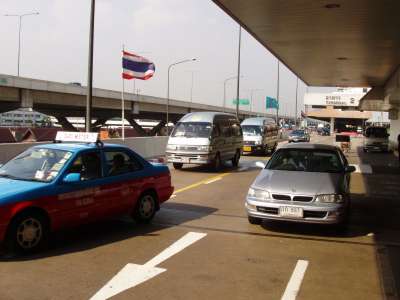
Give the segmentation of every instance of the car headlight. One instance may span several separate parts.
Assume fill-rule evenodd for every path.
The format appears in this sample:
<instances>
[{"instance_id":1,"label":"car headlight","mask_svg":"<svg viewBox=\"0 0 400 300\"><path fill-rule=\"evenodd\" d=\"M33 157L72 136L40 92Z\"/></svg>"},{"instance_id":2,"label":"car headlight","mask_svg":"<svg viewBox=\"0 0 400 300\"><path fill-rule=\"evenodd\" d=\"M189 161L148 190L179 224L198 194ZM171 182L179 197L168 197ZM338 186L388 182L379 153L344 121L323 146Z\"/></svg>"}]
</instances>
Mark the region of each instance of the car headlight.
<instances>
[{"instance_id":1,"label":"car headlight","mask_svg":"<svg viewBox=\"0 0 400 300\"><path fill-rule=\"evenodd\" d=\"M177 150L177 146L176 145L172 145L168 144L167 143L166 150Z\"/></svg>"},{"instance_id":2,"label":"car headlight","mask_svg":"<svg viewBox=\"0 0 400 300\"><path fill-rule=\"evenodd\" d=\"M270 195L268 191L258 189L250 188L248 192L248 197L255 198L258 200L266 200L270 198Z\"/></svg>"},{"instance_id":3,"label":"car headlight","mask_svg":"<svg viewBox=\"0 0 400 300\"><path fill-rule=\"evenodd\" d=\"M327 194L323 195L319 195L317 196L315 201L317 202L324 203L343 203L344 201L343 196L339 194Z\"/></svg>"}]
</instances>

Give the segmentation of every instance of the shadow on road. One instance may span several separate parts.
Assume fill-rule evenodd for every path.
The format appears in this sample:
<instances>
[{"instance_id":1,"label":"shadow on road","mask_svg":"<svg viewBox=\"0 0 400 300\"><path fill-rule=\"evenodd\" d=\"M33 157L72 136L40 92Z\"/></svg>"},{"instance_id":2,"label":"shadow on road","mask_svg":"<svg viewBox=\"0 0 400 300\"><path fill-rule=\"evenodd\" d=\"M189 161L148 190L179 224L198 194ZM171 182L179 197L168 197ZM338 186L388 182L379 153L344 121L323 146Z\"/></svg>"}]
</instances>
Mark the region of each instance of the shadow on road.
<instances>
[{"instance_id":1,"label":"shadow on road","mask_svg":"<svg viewBox=\"0 0 400 300\"><path fill-rule=\"evenodd\" d=\"M53 233L50 239L48 249L37 254L29 255L12 255L4 254L0 257L0 261L22 261L39 259L73 253L91 249L140 236L158 236L158 231L167 228L163 225L157 224L158 215L169 215L174 218L174 222L178 225L181 223L204 217L215 212L217 209L210 207L195 205L172 203L164 203L151 224L136 224L129 216L101 221L84 225L74 228ZM178 219L174 210L188 211L188 213L180 213Z\"/></svg>"}]
</instances>

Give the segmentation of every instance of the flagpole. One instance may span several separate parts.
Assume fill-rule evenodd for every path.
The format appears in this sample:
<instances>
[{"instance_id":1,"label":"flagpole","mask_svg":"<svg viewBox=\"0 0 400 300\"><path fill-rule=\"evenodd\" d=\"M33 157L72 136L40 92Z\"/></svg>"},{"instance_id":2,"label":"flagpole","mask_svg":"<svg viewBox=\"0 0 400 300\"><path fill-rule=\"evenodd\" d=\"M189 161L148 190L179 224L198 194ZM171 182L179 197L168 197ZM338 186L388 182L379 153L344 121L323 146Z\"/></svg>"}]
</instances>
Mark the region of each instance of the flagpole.
<instances>
[{"instance_id":1,"label":"flagpole","mask_svg":"<svg viewBox=\"0 0 400 300\"><path fill-rule=\"evenodd\" d=\"M122 78L122 88L121 99L122 113L121 117L122 125L122 140L125 140L125 130L124 123L125 115L124 98L124 93L125 85L124 80L125 82L123 75ZM124 51L124 44L122 47L123 53Z\"/></svg>"}]
</instances>

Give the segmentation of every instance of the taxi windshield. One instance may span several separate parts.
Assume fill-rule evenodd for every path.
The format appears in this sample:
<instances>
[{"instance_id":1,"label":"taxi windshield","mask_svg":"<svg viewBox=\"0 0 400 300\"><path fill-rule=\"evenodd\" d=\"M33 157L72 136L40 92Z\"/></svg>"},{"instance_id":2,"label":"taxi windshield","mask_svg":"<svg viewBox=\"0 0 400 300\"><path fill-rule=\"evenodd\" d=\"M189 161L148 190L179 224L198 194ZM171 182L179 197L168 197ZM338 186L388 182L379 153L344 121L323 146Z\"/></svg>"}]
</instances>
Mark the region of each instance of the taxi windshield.
<instances>
[{"instance_id":1,"label":"taxi windshield","mask_svg":"<svg viewBox=\"0 0 400 300\"><path fill-rule=\"evenodd\" d=\"M261 126L253 125L242 125L243 134L245 135L254 136L261 135L262 133L262 128Z\"/></svg>"},{"instance_id":2,"label":"taxi windshield","mask_svg":"<svg viewBox=\"0 0 400 300\"><path fill-rule=\"evenodd\" d=\"M203 138L208 138L210 135L212 128L212 124L207 122L179 122L174 129L172 133L172 137L183 137L192 138L190 137L196 138L194 137Z\"/></svg>"},{"instance_id":3,"label":"taxi windshield","mask_svg":"<svg viewBox=\"0 0 400 300\"><path fill-rule=\"evenodd\" d=\"M8 162L0 168L0 177L10 178L10 179L34 181L49 182L54 179L62 168L71 157L73 153L67 151L43 148L33 148L27 150Z\"/></svg>"}]
</instances>

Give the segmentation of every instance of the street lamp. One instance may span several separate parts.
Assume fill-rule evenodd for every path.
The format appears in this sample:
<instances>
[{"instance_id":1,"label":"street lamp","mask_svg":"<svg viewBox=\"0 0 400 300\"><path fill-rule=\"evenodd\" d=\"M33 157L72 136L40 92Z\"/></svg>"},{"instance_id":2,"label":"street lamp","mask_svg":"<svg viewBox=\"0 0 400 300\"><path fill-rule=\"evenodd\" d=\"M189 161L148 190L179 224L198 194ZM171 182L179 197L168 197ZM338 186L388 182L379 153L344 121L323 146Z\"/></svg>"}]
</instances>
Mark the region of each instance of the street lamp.
<instances>
[{"instance_id":1,"label":"street lamp","mask_svg":"<svg viewBox=\"0 0 400 300\"><path fill-rule=\"evenodd\" d=\"M253 93L259 91L263 91L263 89L251 89L250 92L250 113L252 113L253 109Z\"/></svg>"},{"instance_id":2,"label":"street lamp","mask_svg":"<svg viewBox=\"0 0 400 300\"><path fill-rule=\"evenodd\" d=\"M17 71L17 75L19 78L20 72L20 52L21 40L22 22L22 18L26 16L37 15L39 15L39 12L31 12L33 13L19 14L6 14L3 16L10 17L17 17L19 18L18 29L19 34L18 41L19 39L18 46L18 54Z\"/></svg>"},{"instance_id":3,"label":"street lamp","mask_svg":"<svg viewBox=\"0 0 400 300\"><path fill-rule=\"evenodd\" d=\"M176 65L188 62L195 61L196 61L196 58L191 58L193 59L187 59L173 63L174 64L169 65L168 70L168 74L167 91L167 95L166 114L166 121L167 131L167 135L169 135L169 126L168 128L169 120L169 109L170 91L170 72L172 67Z\"/></svg>"},{"instance_id":4,"label":"street lamp","mask_svg":"<svg viewBox=\"0 0 400 300\"><path fill-rule=\"evenodd\" d=\"M235 79L237 79L237 76L233 76L231 77L230 77L224 80L224 89L223 104L223 112L225 112L226 104L226 85L228 81ZM240 78L243 78L243 76L240 76Z\"/></svg>"}]
</instances>

